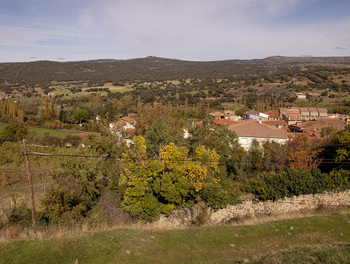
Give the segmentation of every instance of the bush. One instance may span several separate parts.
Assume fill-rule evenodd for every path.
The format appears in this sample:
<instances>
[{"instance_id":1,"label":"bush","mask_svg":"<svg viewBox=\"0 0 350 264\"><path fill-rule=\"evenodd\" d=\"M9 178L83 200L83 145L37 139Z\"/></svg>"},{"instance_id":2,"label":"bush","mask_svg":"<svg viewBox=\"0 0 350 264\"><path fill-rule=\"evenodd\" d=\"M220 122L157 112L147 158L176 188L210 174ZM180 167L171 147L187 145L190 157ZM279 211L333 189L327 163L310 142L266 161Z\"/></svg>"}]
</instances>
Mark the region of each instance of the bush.
<instances>
[{"instance_id":1,"label":"bush","mask_svg":"<svg viewBox=\"0 0 350 264\"><path fill-rule=\"evenodd\" d=\"M12 195L12 199L13 205L12 209L8 218L9 223L16 224L27 225L29 226L32 222L31 214L31 210L27 207L26 202L26 201L18 199L18 195Z\"/></svg>"},{"instance_id":2,"label":"bush","mask_svg":"<svg viewBox=\"0 0 350 264\"><path fill-rule=\"evenodd\" d=\"M53 136L48 132L46 132L42 138L41 143L44 145L49 145L60 146L62 144L62 140L61 138L57 136Z\"/></svg>"},{"instance_id":3,"label":"bush","mask_svg":"<svg viewBox=\"0 0 350 264\"><path fill-rule=\"evenodd\" d=\"M220 184L216 183L206 183L200 193L202 199L205 203L205 204L211 208L215 211L226 207L228 203L227 194Z\"/></svg>"},{"instance_id":4,"label":"bush","mask_svg":"<svg viewBox=\"0 0 350 264\"><path fill-rule=\"evenodd\" d=\"M63 143L68 144L70 144L74 147L80 146L79 145L82 140L82 138L77 135L68 135L63 139Z\"/></svg>"},{"instance_id":5,"label":"bush","mask_svg":"<svg viewBox=\"0 0 350 264\"><path fill-rule=\"evenodd\" d=\"M257 178L250 180L247 185L243 188L245 192L252 193L261 201L271 200L275 201L281 198L296 196L303 194L312 194L321 192L327 190L335 190L335 189L348 187L349 183L350 171L342 170L339 171L335 170L329 173L323 173L318 169L309 170L304 168L302 169L290 169L279 173L273 172L260 174Z\"/></svg>"},{"instance_id":6,"label":"bush","mask_svg":"<svg viewBox=\"0 0 350 264\"><path fill-rule=\"evenodd\" d=\"M82 215L86 208L82 203L82 202L77 196L75 192L68 189L64 187L52 187L47 190L44 198L41 202L41 206L43 207L44 211L43 218L50 222L57 222L61 220L65 222L68 220L75 220L79 219Z\"/></svg>"},{"instance_id":7,"label":"bush","mask_svg":"<svg viewBox=\"0 0 350 264\"><path fill-rule=\"evenodd\" d=\"M12 123L4 126L0 132L0 135L3 139L4 140L16 142L24 139L28 132L28 128L22 124Z\"/></svg>"}]
</instances>

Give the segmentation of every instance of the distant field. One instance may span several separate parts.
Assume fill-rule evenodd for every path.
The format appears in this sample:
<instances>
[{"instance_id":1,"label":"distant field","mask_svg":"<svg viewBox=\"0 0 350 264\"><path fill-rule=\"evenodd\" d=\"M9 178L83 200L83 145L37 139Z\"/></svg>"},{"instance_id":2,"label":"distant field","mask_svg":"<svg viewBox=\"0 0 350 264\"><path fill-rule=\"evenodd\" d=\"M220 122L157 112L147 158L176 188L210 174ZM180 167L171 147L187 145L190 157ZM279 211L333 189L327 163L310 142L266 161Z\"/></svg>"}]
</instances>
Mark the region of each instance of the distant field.
<instances>
[{"instance_id":1,"label":"distant field","mask_svg":"<svg viewBox=\"0 0 350 264\"><path fill-rule=\"evenodd\" d=\"M63 138L67 136L68 135L72 134L81 133L81 131L71 130L72 131L62 130L57 130L41 128L33 127L29 127L28 130L30 131L34 131L38 133L39 135L43 135L48 132L51 134L49 135L57 136Z\"/></svg>"},{"instance_id":2,"label":"distant field","mask_svg":"<svg viewBox=\"0 0 350 264\"><path fill-rule=\"evenodd\" d=\"M350 218L350 212L349 208L326 211L321 215L316 216L270 222L258 225L215 226L173 230L161 230L146 228L120 228L108 231L93 231L88 228L73 231L65 234L56 229L57 235L49 238L42 233L36 238L31 239L0 242L0 263L120 263L350 263L350 230L349 226Z\"/></svg>"},{"instance_id":3,"label":"distant field","mask_svg":"<svg viewBox=\"0 0 350 264\"><path fill-rule=\"evenodd\" d=\"M105 96L108 94L107 92L102 90L104 88L109 88L112 93L118 93L116 92L123 93L134 90L132 88L120 86L116 86L108 84L107 84L102 87L91 87L82 89L82 92L79 92L73 93L68 89L61 90L57 90L52 93L55 93L57 95L62 95L69 97L76 97L88 95L92 92L85 91L88 89L93 88L101 89L101 91L96 92L103 96Z\"/></svg>"},{"instance_id":4,"label":"distant field","mask_svg":"<svg viewBox=\"0 0 350 264\"><path fill-rule=\"evenodd\" d=\"M49 135L57 136L63 138L67 136L67 135L79 133L82 131L70 130L72 131L62 130L56 130L43 128L33 127L28 127L29 132L30 131L34 131L38 133L39 135L43 135L48 132L51 134ZM4 126L4 124L0 124L0 132Z\"/></svg>"}]
</instances>

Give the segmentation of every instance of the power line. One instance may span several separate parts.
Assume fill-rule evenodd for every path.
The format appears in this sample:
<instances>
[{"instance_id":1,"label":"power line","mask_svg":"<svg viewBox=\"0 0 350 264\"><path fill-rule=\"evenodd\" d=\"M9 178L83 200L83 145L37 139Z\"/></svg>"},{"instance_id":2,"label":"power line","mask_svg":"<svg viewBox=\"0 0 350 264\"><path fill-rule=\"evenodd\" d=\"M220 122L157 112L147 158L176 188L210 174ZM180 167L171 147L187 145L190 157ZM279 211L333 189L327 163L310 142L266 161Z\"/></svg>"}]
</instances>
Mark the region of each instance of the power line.
<instances>
[{"instance_id":1,"label":"power line","mask_svg":"<svg viewBox=\"0 0 350 264\"><path fill-rule=\"evenodd\" d=\"M31 152L22 155L35 156L58 157L65 157L88 158L93 158L108 159L127 160L154 161L159 161L172 163L177 162L193 162L216 163L220 163L220 160L204 160L182 159L170 159L168 160L152 158L143 158L123 157L119 157L107 155L101 156L90 155L68 154L57 154L47 153ZM297 159L293 160L287 160L287 162L298 162L302 163L306 162L311 163L315 163L319 162L325 164L350 164L350 160L346 160L338 161L335 159L315 159L311 160L307 159ZM230 162L237 163L244 163L246 164L251 163L255 160L247 159L242 160L233 160ZM278 162L273 162L276 163Z\"/></svg>"}]
</instances>

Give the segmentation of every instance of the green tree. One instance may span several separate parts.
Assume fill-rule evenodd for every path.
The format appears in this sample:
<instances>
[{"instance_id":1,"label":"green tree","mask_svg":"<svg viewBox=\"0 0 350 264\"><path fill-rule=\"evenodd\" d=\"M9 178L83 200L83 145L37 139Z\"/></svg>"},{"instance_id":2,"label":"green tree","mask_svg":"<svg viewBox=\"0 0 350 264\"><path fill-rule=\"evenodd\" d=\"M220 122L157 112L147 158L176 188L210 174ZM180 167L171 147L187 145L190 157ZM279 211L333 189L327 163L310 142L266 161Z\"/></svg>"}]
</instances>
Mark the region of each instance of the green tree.
<instances>
[{"instance_id":1,"label":"green tree","mask_svg":"<svg viewBox=\"0 0 350 264\"><path fill-rule=\"evenodd\" d=\"M186 142L181 131L181 127L179 123L173 118L169 117L159 117L153 122L146 132L145 136L146 140L147 149L148 155L152 157L159 156L160 149L164 146L172 142L179 146L183 146L186 145Z\"/></svg>"},{"instance_id":2,"label":"green tree","mask_svg":"<svg viewBox=\"0 0 350 264\"><path fill-rule=\"evenodd\" d=\"M28 133L28 128L22 124L16 123L12 123L4 126L0 132L0 136L4 139L2 140L13 141L15 142L23 139Z\"/></svg>"},{"instance_id":3,"label":"green tree","mask_svg":"<svg viewBox=\"0 0 350 264\"><path fill-rule=\"evenodd\" d=\"M89 118L89 115L88 111L87 111L83 109L78 109L74 111L72 116L74 120L78 121L80 124L85 121Z\"/></svg>"},{"instance_id":4,"label":"green tree","mask_svg":"<svg viewBox=\"0 0 350 264\"><path fill-rule=\"evenodd\" d=\"M332 152L331 156L334 156L336 161L340 162L344 162L350 158L350 125L348 125L344 130L339 132L334 135L332 143ZM343 168L349 168L350 166L347 164L341 164Z\"/></svg>"}]
</instances>

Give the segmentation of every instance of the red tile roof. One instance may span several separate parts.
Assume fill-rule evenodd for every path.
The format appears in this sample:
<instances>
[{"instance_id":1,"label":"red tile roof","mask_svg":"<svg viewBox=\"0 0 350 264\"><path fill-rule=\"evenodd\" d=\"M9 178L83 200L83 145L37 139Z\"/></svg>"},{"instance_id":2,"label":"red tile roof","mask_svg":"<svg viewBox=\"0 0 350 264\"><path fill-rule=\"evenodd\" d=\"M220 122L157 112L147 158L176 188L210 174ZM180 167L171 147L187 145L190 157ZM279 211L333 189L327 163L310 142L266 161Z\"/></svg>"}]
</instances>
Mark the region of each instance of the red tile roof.
<instances>
[{"instance_id":1,"label":"red tile roof","mask_svg":"<svg viewBox=\"0 0 350 264\"><path fill-rule=\"evenodd\" d=\"M214 120L214 123L218 125L222 125L224 124L229 125L233 125L238 123L238 122L230 120L231 119L222 119L218 120Z\"/></svg>"},{"instance_id":2,"label":"red tile roof","mask_svg":"<svg viewBox=\"0 0 350 264\"><path fill-rule=\"evenodd\" d=\"M238 136L245 136L264 137L286 138L287 138L287 131L268 125L260 123L254 120L247 120L237 124L229 126L230 130L234 131Z\"/></svg>"},{"instance_id":3,"label":"red tile roof","mask_svg":"<svg viewBox=\"0 0 350 264\"><path fill-rule=\"evenodd\" d=\"M282 120L269 120L267 121L262 121L262 123L267 125L274 126L286 126L288 125L286 121Z\"/></svg>"},{"instance_id":4,"label":"red tile roof","mask_svg":"<svg viewBox=\"0 0 350 264\"><path fill-rule=\"evenodd\" d=\"M136 122L136 120L127 116L125 116L120 119L126 122L133 123L131 122Z\"/></svg>"},{"instance_id":5,"label":"red tile roof","mask_svg":"<svg viewBox=\"0 0 350 264\"><path fill-rule=\"evenodd\" d=\"M269 117L274 118L279 118L280 116L280 114L278 110L270 110L263 113L269 115Z\"/></svg>"},{"instance_id":6,"label":"red tile roof","mask_svg":"<svg viewBox=\"0 0 350 264\"><path fill-rule=\"evenodd\" d=\"M323 118L325 119L321 119L314 121L308 121L303 123L299 125L296 126L300 128L304 131L313 131L320 130L323 128L328 127L332 127L339 131L343 130L346 123L344 120L327 118Z\"/></svg>"}]
</instances>

